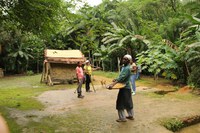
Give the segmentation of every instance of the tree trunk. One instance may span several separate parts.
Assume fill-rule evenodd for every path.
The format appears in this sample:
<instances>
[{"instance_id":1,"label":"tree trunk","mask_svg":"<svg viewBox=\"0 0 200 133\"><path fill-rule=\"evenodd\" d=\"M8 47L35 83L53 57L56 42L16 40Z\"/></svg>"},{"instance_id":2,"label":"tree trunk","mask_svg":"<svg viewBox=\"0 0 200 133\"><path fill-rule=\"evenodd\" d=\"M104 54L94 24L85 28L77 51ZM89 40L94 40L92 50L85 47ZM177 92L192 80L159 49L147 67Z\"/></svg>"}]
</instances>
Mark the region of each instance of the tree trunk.
<instances>
[{"instance_id":1,"label":"tree trunk","mask_svg":"<svg viewBox=\"0 0 200 133\"><path fill-rule=\"evenodd\" d=\"M105 70L104 63L103 59L102 62L103 72Z\"/></svg>"},{"instance_id":2,"label":"tree trunk","mask_svg":"<svg viewBox=\"0 0 200 133\"><path fill-rule=\"evenodd\" d=\"M118 65L118 71L120 74L120 61L119 57L117 57Z\"/></svg>"},{"instance_id":3,"label":"tree trunk","mask_svg":"<svg viewBox=\"0 0 200 133\"><path fill-rule=\"evenodd\" d=\"M184 79L184 83L187 83L187 79L190 74L186 61L183 62L183 67Z\"/></svg>"},{"instance_id":4,"label":"tree trunk","mask_svg":"<svg viewBox=\"0 0 200 133\"><path fill-rule=\"evenodd\" d=\"M185 60L185 65L187 72L188 77L190 74L187 63Z\"/></svg>"},{"instance_id":5,"label":"tree trunk","mask_svg":"<svg viewBox=\"0 0 200 133\"><path fill-rule=\"evenodd\" d=\"M39 73L39 53L37 53L37 73Z\"/></svg>"},{"instance_id":6,"label":"tree trunk","mask_svg":"<svg viewBox=\"0 0 200 133\"><path fill-rule=\"evenodd\" d=\"M112 66L113 68L112 64L112 60L110 60L110 67L112 72L113 70L113 69Z\"/></svg>"},{"instance_id":7,"label":"tree trunk","mask_svg":"<svg viewBox=\"0 0 200 133\"><path fill-rule=\"evenodd\" d=\"M155 72L154 75L154 80L158 80L158 76Z\"/></svg>"},{"instance_id":8,"label":"tree trunk","mask_svg":"<svg viewBox=\"0 0 200 133\"><path fill-rule=\"evenodd\" d=\"M2 52L2 45L0 43L0 55Z\"/></svg>"},{"instance_id":9,"label":"tree trunk","mask_svg":"<svg viewBox=\"0 0 200 133\"><path fill-rule=\"evenodd\" d=\"M94 55L92 53L92 66L94 66Z\"/></svg>"},{"instance_id":10,"label":"tree trunk","mask_svg":"<svg viewBox=\"0 0 200 133\"><path fill-rule=\"evenodd\" d=\"M37 59L37 73L39 73L39 59Z\"/></svg>"},{"instance_id":11,"label":"tree trunk","mask_svg":"<svg viewBox=\"0 0 200 133\"><path fill-rule=\"evenodd\" d=\"M175 13L176 11L176 0L170 0L171 2L172 9L173 9Z\"/></svg>"}]
</instances>

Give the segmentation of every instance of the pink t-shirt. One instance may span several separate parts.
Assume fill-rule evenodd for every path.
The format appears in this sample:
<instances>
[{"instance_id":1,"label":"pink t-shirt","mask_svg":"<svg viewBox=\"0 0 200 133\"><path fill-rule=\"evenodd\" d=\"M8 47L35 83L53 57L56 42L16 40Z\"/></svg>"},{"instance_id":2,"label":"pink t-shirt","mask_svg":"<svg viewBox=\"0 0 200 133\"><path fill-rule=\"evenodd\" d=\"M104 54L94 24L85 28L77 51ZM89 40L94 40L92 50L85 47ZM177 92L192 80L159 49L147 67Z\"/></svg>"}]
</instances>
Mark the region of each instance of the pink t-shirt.
<instances>
[{"instance_id":1,"label":"pink t-shirt","mask_svg":"<svg viewBox=\"0 0 200 133\"><path fill-rule=\"evenodd\" d=\"M82 67L78 67L77 65L76 70L76 74L78 78L78 79L82 79L84 76L83 70Z\"/></svg>"}]
</instances>

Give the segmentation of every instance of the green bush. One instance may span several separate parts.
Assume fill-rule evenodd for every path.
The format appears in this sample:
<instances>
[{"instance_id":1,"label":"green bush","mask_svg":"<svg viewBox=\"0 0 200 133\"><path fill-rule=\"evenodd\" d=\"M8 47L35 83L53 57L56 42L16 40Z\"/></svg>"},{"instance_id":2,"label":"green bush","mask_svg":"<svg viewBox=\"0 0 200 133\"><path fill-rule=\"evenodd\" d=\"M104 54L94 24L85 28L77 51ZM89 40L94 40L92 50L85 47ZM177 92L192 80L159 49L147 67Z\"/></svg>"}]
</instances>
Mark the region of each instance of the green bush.
<instances>
[{"instance_id":1,"label":"green bush","mask_svg":"<svg viewBox=\"0 0 200 133\"><path fill-rule=\"evenodd\" d=\"M34 75L34 73L31 69L30 71L28 71L25 73L29 76Z\"/></svg>"},{"instance_id":2,"label":"green bush","mask_svg":"<svg viewBox=\"0 0 200 133\"><path fill-rule=\"evenodd\" d=\"M178 131L182 128L183 128L184 125L183 124L178 118L172 118L170 119L169 119L165 121L164 121L162 125L168 129L169 130L173 131L174 132Z\"/></svg>"},{"instance_id":3,"label":"green bush","mask_svg":"<svg viewBox=\"0 0 200 133\"><path fill-rule=\"evenodd\" d=\"M200 77L199 79L200 75L200 67L192 67L192 71L189 77L188 78L188 84L197 87L195 88L200 88Z\"/></svg>"}]
</instances>

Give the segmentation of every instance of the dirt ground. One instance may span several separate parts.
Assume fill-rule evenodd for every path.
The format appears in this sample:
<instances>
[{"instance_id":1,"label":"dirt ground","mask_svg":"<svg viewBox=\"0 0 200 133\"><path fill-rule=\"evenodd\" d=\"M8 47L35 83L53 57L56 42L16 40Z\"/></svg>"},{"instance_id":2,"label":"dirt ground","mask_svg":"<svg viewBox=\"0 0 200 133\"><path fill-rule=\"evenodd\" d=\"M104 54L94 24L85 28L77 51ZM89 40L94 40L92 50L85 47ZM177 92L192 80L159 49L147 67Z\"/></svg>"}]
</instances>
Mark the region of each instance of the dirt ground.
<instances>
[{"instance_id":1,"label":"dirt ground","mask_svg":"<svg viewBox=\"0 0 200 133\"><path fill-rule=\"evenodd\" d=\"M22 111L16 110L11 110L11 114L13 118L17 118L17 122L21 125L25 125L29 122L29 118L26 116L38 116L31 118L35 121L38 121L45 116L49 116L60 115L77 111L84 109L90 110L90 116L84 116L88 119L93 118L101 124L97 125L97 129L93 128L90 132L100 133L102 132L113 133L170 133L172 132L163 127L159 124L159 120L163 118L170 118L176 116L182 117L192 115L200 115L200 109L199 102L200 104L200 99L190 100L183 100L175 98L159 98L147 96L148 93L157 90L156 88L148 88L144 86L137 86L137 93L133 96L134 108L134 115L135 119L134 121L130 120L124 123L118 123L115 121L118 117L117 112L115 108L116 99L118 90L108 90L100 84L95 86L97 92L86 93L83 86L83 95L86 96L82 99L78 99L76 94L74 93L75 89L71 89L63 88L61 90L57 90L47 91L38 96L37 99L43 103L47 107L43 110ZM85 121L84 120L79 121Z\"/></svg>"}]
</instances>

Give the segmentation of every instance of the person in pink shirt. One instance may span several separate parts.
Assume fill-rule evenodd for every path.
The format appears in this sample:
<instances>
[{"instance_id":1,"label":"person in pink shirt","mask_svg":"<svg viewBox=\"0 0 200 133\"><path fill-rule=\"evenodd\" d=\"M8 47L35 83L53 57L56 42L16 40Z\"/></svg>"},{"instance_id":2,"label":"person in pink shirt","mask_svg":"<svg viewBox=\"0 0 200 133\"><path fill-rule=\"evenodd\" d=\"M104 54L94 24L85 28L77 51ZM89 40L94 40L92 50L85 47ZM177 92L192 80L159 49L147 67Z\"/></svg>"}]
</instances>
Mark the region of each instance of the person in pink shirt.
<instances>
[{"instance_id":1,"label":"person in pink shirt","mask_svg":"<svg viewBox=\"0 0 200 133\"><path fill-rule=\"evenodd\" d=\"M78 98L84 98L84 96L82 94L82 89L81 91L84 77L84 75L82 67L82 63L80 62L78 62L77 65L76 70L76 74L78 82L77 92L78 94Z\"/></svg>"}]
</instances>

